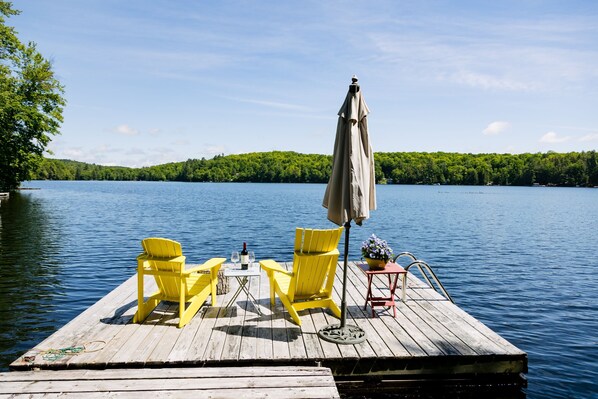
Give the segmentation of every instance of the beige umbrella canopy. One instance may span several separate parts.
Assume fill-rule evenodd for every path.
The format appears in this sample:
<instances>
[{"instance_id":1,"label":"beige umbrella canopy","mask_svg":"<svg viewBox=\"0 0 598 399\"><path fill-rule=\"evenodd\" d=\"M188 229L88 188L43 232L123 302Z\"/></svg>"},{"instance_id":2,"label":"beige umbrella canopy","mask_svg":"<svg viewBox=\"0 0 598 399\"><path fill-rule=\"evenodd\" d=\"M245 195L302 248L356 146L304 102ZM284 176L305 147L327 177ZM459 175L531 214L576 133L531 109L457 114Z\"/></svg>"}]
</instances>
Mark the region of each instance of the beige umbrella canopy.
<instances>
[{"instance_id":1,"label":"beige umbrella canopy","mask_svg":"<svg viewBox=\"0 0 598 399\"><path fill-rule=\"evenodd\" d=\"M370 112L357 83L357 79L355 76L339 113L333 157L333 164L331 176L325 192L323 206L328 209L328 219L340 226L353 219L359 226L364 219L369 218L370 210L376 210L375 179L374 157L369 141L367 121L367 116Z\"/></svg>"},{"instance_id":2,"label":"beige umbrella canopy","mask_svg":"<svg viewBox=\"0 0 598 399\"><path fill-rule=\"evenodd\" d=\"M346 325L346 286L349 239L349 235L352 219L360 226L363 220L369 218L370 210L376 210L375 177L374 157L369 141L367 122L369 111L357 82L358 79L354 76L345 100L338 114L339 115L333 157L332 173L324 195L323 206L328 209L328 219L339 225L344 225L345 229L343 284L341 310L341 325L329 325L317 332L322 339L341 344L355 344L365 340L365 332L357 326Z\"/></svg>"}]
</instances>

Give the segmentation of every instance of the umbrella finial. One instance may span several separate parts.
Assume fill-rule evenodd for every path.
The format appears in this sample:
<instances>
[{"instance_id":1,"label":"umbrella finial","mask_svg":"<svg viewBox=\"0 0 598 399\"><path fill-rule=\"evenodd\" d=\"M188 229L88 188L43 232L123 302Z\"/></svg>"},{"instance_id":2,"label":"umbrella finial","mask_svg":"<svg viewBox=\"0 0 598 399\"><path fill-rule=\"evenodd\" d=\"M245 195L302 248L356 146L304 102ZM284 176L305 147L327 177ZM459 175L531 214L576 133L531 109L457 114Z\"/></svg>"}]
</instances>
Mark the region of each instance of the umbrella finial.
<instances>
[{"instance_id":1,"label":"umbrella finial","mask_svg":"<svg viewBox=\"0 0 598 399\"><path fill-rule=\"evenodd\" d=\"M356 75L353 75L351 81L352 79L352 83L349 87L349 91L354 94L358 92L359 91L358 78Z\"/></svg>"}]
</instances>

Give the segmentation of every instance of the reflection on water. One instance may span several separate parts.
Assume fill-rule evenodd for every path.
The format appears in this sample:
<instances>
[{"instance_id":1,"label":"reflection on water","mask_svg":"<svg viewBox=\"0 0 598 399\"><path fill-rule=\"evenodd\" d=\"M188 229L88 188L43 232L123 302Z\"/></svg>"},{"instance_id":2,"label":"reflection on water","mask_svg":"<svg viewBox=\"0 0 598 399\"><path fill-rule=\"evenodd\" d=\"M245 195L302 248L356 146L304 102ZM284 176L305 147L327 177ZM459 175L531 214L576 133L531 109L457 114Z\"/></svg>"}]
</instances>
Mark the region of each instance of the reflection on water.
<instances>
[{"instance_id":1,"label":"reflection on water","mask_svg":"<svg viewBox=\"0 0 598 399\"><path fill-rule=\"evenodd\" d=\"M50 215L49 210L44 208L44 202L26 193L13 193L9 199L2 200L0 206L0 290L2 297L0 305L0 361L3 366L11 362L22 352L37 344L39 341L55 331L57 323L62 323L58 299L65 296L65 289L61 277L61 264L59 260L61 249L61 234L60 215Z\"/></svg>"},{"instance_id":2,"label":"reflection on water","mask_svg":"<svg viewBox=\"0 0 598 399\"><path fill-rule=\"evenodd\" d=\"M410 251L431 264L458 305L529 354L528 398L597 397L598 364L598 307L596 303L598 259L596 255L598 232L598 189L563 188L408 186L378 186L378 208L362 226L351 228L350 258L358 259L360 243L373 233L387 240L397 252ZM0 209L0 323L2 367L68 321L136 272L135 256L140 252L140 239L152 236L164 236L181 242L189 263L198 263L214 256L228 256L246 240L258 259L291 260L295 227L331 228L321 204L325 186L320 184L201 184L130 182L30 182L28 186L42 189L14 194Z\"/></svg>"}]
</instances>

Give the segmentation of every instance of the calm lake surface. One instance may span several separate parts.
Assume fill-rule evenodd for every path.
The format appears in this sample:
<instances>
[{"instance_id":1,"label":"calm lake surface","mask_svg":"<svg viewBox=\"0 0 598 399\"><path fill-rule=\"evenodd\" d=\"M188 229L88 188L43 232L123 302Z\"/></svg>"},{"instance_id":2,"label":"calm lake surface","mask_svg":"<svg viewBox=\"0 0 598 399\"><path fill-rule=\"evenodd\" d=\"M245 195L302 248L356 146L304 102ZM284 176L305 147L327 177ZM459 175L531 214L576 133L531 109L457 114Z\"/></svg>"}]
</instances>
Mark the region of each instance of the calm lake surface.
<instances>
[{"instance_id":1,"label":"calm lake surface","mask_svg":"<svg viewBox=\"0 0 598 399\"><path fill-rule=\"evenodd\" d=\"M359 244L373 232L387 240L396 252L409 251L431 264L458 305L529 354L527 398L598 398L598 189L568 188L413 186L377 186L378 208L362 226L351 228L351 259L359 259ZM201 262L212 256L229 256L232 249L239 250L244 240L259 258L290 260L295 227L331 228L321 203L326 185L290 184L240 184L121 182L33 182L23 185L28 188L0 202L0 368L6 370L8 364L62 326L136 272L135 256L141 251L140 239L150 236L164 236L181 242L189 262Z\"/></svg>"}]
</instances>

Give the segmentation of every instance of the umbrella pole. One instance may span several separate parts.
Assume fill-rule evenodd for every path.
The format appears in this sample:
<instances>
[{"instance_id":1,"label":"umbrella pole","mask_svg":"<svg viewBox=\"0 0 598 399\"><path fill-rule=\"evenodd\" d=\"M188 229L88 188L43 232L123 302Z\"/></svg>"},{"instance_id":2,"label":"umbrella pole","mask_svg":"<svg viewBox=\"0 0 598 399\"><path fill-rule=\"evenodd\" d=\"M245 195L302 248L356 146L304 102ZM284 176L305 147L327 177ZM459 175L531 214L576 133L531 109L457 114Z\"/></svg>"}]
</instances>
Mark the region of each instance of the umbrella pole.
<instances>
[{"instance_id":1,"label":"umbrella pole","mask_svg":"<svg viewBox=\"0 0 598 399\"><path fill-rule=\"evenodd\" d=\"M360 327L352 325L346 325L346 291L348 263L349 241L350 231L351 225L349 220L344 224L345 232L344 258L343 271L342 299L341 304L341 320L340 324L332 324L325 327L318 331L318 336L327 341L338 344L357 344L363 342L366 338L366 334Z\"/></svg>"},{"instance_id":2,"label":"umbrella pole","mask_svg":"<svg viewBox=\"0 0 598 399\"><path fill-rule=\"evenodd\" d=\"M349 241L351 224L350 221L347 221L344 226L345 230L344 256L343 273L343 283L341 307L341 318L340 329L344 328L346 325L346 291L347 279L348 263Z\"/></svg>"}]
</instances>

